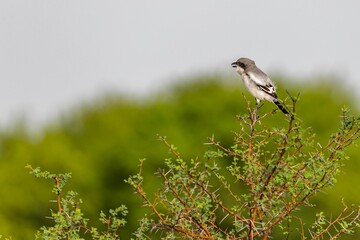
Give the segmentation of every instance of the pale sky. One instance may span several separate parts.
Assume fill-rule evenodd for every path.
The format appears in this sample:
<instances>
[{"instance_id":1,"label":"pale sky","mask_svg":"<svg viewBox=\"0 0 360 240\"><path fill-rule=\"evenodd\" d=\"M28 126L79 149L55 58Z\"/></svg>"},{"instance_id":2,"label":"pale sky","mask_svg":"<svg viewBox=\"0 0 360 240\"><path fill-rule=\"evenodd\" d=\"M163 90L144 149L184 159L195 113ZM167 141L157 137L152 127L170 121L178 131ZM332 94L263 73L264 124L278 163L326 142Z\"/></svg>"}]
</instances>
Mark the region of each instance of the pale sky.
<instances>
[{"instance_id":1,"label":"pale sky","mask_svg":"<svg viewBox=\"0 0 360 240\"><path fill-rule=\"evenodd\" d=\"M291 1L286 0L256 1L227 0L223 1L207 0L188 1L150 0L105 0L101 1L93 0L2 0L0 4L0 126L6 126L20 116L25 116L31 124L42 124L53 119L61 113L82 101L91 99L108 91L116 91L132 95L142 95L152 93L163 86L193 74L208 74L220 72L238 77L230 66L231 62L242 56L251 57L266 73L279 72L297 78L310 78L322 73L330 73L340 77L360 96L360 1L317 0Z\"/></svg>"}]
</instances>

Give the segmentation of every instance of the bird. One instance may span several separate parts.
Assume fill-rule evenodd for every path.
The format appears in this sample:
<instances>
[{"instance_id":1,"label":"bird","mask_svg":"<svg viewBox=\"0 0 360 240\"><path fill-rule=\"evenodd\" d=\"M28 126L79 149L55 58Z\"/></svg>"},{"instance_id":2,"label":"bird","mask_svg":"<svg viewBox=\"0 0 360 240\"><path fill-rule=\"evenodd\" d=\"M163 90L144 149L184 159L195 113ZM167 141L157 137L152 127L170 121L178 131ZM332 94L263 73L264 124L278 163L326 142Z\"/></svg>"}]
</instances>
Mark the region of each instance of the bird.
<instances>
[{"instance_id":1,"label":"bird","mask_svg":"<svg viewBox=\"0 0 360 240\"><path fill-rule=\"evenodd\" d=\"M260 69L256 65L254 61L248 58L243 57L235 61L231 65L241 77L246 87L250 94L254 96L256 100L256 106L254 112L256 112L258 106L262 100L266 100L273 103L286 115L290 115L286 108L279 102L278 97L276 93L276 87L269 77Z\"/></svg>"}]
</instances>

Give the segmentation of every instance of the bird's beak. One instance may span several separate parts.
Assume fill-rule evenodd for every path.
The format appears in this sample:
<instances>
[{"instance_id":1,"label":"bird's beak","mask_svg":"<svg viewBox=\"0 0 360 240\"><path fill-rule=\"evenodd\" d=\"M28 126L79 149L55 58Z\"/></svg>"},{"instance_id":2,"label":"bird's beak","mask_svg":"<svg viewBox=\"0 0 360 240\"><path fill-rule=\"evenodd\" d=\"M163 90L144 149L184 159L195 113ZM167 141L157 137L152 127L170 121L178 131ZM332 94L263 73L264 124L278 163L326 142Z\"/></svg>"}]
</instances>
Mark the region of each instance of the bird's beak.
<instances>
[{"instance_id":1,"label":"bird's beak","mask_svg":"<svg viewBox=\"0 0 360 240\"><path fill-rule=\"evenodd\" d=\"M230 65L235 68L238 66L237 62L234 62Z\"/></svg>"}]
</instances>

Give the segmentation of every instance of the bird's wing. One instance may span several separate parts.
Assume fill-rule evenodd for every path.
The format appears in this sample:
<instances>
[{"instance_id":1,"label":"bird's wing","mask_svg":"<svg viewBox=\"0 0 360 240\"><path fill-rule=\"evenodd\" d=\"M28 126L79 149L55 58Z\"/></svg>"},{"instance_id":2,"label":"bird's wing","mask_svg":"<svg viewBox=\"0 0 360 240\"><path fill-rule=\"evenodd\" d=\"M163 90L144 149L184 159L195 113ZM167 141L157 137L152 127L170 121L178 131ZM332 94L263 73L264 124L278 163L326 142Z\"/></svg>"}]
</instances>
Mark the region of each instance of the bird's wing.
<instances>
[{"instance_id":1,"label":"bird's wing","mask_svg":"<svg viewBox=\"0 0 360 240\"><path fill-rule=\"evenodd\" d=\"M277 98L276 92L276 88L274 84L273 84L271 80L265 73L260 70L256 71L249 71L248 74L249 76L259 88L260 89L270 95L276 98Z\"/></svg>"}]
</instances>

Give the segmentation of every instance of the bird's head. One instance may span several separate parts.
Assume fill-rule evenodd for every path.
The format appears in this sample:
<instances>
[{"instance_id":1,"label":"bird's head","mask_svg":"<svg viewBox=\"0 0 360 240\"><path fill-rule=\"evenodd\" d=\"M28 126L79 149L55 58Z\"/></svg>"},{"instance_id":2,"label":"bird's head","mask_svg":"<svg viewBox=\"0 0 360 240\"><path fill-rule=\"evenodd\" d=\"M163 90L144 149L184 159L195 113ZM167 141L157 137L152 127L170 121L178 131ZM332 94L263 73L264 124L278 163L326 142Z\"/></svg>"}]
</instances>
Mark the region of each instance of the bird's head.
<instances>
[{"instance_id":1,"label":"bird's head","mask_svg":"<svg viewBox=\"0 0 360 240\"><path fill-rule=\"evenodd\" d=\"M245 70L251 66L254 66L255 64L256 63L252 60L248 58L241 58L231 64L232 67L236 68L236 71L240 73L245 71Z\"/></svg>"}]
</instances>

